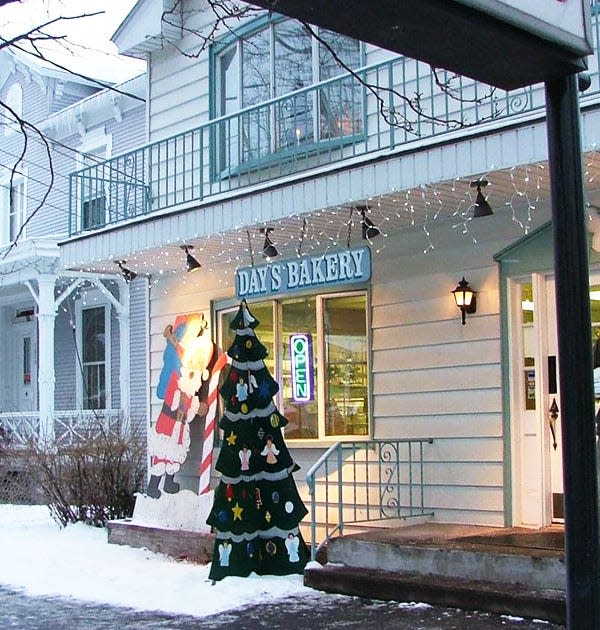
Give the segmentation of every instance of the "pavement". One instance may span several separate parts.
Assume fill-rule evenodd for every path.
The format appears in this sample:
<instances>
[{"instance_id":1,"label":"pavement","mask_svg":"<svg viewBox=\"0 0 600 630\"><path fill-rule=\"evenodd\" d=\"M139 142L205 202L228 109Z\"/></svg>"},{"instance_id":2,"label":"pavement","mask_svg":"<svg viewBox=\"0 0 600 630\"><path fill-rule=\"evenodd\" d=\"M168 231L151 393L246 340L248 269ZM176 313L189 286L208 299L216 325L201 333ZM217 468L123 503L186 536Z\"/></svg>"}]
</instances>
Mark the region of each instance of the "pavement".
<instances>
[{"instance_id":1,"label":"pavement","mask_svg":"<svg viewBox=\"0 0 600 630\"><path fill-rule=\"evenodd\" d=\"M540 620L530 619L421 604L407 604L339 595L327 595L316 592L314 596L270 602L268 606L258 603L254 606L202 618L151 611L141 611L67 599L29 596L0 586L0 627L4 630L112 630L119 628L130 630L256 630L262 628L273 630L331 630L351 628L366 630L494 630L564 630L564 626Z\"/></svg>"}]
</instances>

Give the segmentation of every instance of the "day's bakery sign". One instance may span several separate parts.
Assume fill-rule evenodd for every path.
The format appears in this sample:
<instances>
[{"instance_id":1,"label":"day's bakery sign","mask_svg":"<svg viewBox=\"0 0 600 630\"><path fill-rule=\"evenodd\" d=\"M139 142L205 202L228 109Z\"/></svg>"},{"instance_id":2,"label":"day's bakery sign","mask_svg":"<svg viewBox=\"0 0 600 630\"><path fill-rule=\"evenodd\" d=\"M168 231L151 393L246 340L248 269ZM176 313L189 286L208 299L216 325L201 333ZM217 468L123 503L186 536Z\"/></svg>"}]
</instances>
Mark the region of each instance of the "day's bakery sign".
<instances>
[{"instance_id":1,"label":"day's bakery sign","mask_svg":"<svg viewBox=\"0 0 600 630\"><path fill-rule=\"evenodd\" d=\"M303 291L359 283L369 280L371 275L371 264L370 249L366 247L356 249L346 250L317 255L307 255L297 259L269 263L254 267L239 268L236 272L236 294L238 298L251 298L298 291Z\"/></svg>"}]
</instances>

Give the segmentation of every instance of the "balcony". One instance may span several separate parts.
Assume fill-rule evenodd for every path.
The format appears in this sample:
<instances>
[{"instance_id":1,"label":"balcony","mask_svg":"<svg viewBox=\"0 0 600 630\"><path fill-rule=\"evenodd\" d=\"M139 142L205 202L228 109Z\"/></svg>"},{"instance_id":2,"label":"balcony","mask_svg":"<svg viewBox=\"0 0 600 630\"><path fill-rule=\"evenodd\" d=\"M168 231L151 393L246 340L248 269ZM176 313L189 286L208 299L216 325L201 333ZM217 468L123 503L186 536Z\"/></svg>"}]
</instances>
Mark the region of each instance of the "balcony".
<instances>
[{"instance_id":1,"label":"balcony","mask_svg":"<svg viewBox=\"0 0 600 630\"><path fill-rule=\"evenodd\" d=\"M210 121L194 129L149 144L70 174L69 236L81 235L157 213L188 208L198 203L242 192L250 187L267 185L281 178L397 152L406 152L435 143L545 117L545 96L543 83L508 92L439 70L434 71L426 64L398 56ZM600 92L598 53L598 0L592 1L592 26L596 52L588 59L591 85L582 99L583 106L596 100Z\"/></svg>"}]
</instances>

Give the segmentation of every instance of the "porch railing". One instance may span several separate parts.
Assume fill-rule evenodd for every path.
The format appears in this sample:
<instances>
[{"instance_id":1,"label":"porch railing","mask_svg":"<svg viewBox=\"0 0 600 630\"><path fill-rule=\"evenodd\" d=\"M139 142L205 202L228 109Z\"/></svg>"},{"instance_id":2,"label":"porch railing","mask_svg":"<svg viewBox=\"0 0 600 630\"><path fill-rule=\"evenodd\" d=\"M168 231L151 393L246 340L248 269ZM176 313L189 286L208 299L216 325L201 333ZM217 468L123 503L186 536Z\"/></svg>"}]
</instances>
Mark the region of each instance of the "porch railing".
<instances>
[{"instance_id":1,"label":"porch railing","mask_svg":"<svg viewBox=\"0 0 600 630\"><path fill-rule=\"evenodd\" d=\"M403 57L396 57L314 85L210 121L194 129L145 145L127 153L80 170L70 175L70 235L89 232L148 214L208 199L276 178L401 147L409 150L453 133L465 134L465 128L486 123L499 127L527 117L543 116L545 111L544 85L540 84L508 92L439 70L434 73L427 64ZM589 58L591 85L584 95L587 100L600 94L598 71L598 46ZM592 0L592 25L594 41L598 42L599 22L597 12L600 0Z\"/></svg>"},{"instance_id":2,"label":"porch railing","mask_svg":"<svg viewBox=\"0 0 600 630\"><path fill-rule=\"evenodd\" d=\"M309 470L306 479L310 496L311 522L311 554L314 561L317 550L317 541L326 542L337 533L342 534L346 525L429 516L433 516L433 511L427 508L424 499L424 446L433 443L433 438L396 440L374 440L366 442L339 442L331 446Z\"/></svg>"},{"instance_id":3,"label":"porch railing","mask_svg":"<svg viewBox=\"0 0 600 630\"><path fill-rule=\"evenodd\" d=\"M122 411L118 410L76 410L56 411L54 415L54 433L56 445L68 445L78 440L97 436L101 433L116 435L120 435L126 427L125 421ZM5 445L18 448L24 447L39 438L41 429L39 412L8 412L0 413L0 441Z\"/></svg>"}]
</instances>

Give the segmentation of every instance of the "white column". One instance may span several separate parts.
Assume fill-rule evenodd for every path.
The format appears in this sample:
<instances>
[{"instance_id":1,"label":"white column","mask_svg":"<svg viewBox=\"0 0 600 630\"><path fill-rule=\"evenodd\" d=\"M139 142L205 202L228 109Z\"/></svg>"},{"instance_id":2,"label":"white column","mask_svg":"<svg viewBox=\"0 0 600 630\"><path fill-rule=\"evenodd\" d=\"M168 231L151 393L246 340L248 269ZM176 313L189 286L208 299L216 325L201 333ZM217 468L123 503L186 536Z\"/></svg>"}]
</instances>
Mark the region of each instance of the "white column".
<instances>
[{"instance_id":1,"label":"white column","mask_svg":"<svg viewBox=\"0 0 600 630\"><path fill-rule=\"evenodd\" d=\"M124 424L123 426L124 430L128 430L130 421L130 319L130 294L129 285L124 282L119 282L119 301L122 308L118 311L119 329L120 357L119 373L121 411L122 409Z\"/></svg>"},{"instance_id":2,"label":"white column","mask_svg":"<svg viewBox=\"0 0 600 630\"><path fill-rule=\"evenodd\" d=\"M55 385L54 346L55 316L56 316L54 292L56 277L52 275L40 275L38 279L38 351L39 355L38 376L40 424L40 441L51 445L54 440L54 407Z\"/></svg>"}]
</instances>

